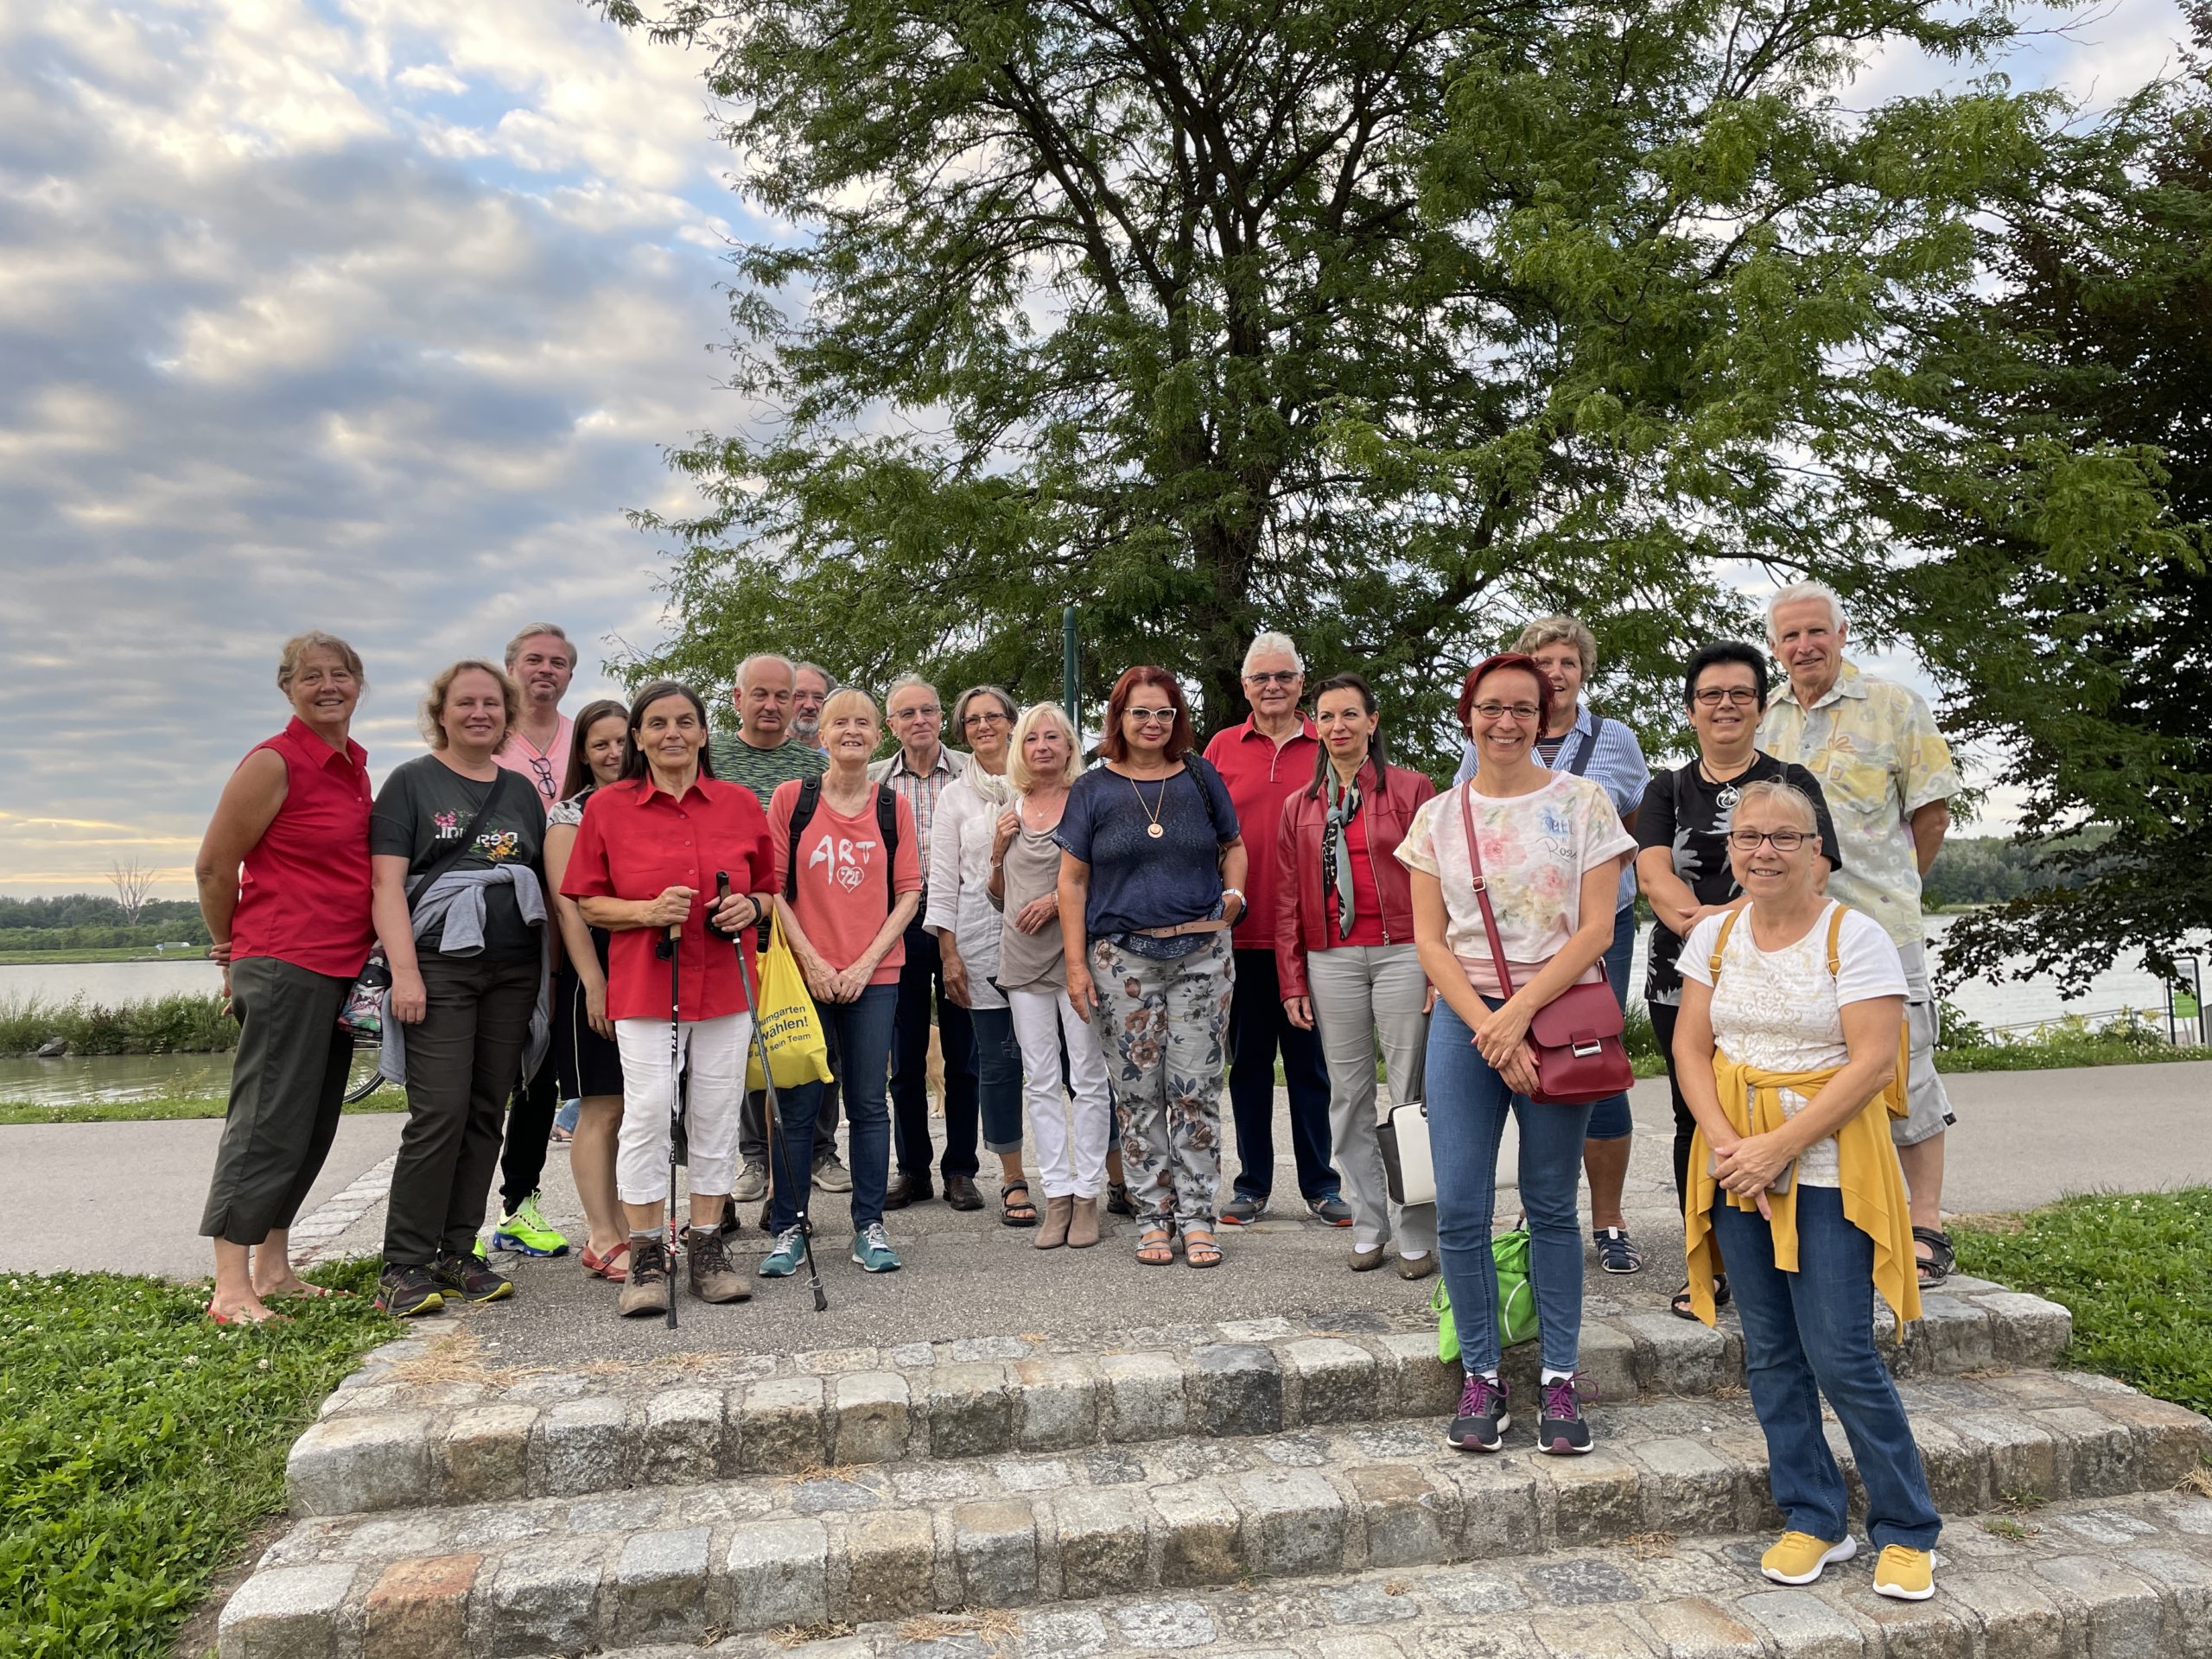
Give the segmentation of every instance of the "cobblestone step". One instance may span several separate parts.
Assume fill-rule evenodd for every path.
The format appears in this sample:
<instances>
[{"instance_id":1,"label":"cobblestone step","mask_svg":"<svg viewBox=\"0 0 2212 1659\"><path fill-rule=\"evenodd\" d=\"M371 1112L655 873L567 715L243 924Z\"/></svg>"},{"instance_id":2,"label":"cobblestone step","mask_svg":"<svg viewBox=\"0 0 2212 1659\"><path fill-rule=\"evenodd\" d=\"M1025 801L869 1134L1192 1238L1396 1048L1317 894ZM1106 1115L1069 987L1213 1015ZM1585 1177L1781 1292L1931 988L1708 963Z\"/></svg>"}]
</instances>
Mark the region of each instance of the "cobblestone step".
<instances>
[{"instance_id":1,"label":"cobblestone step","mask_svg":"<svg viewBox=\"0 0 2212 1659\"><path fill-rule=\"evenodd\" d=\"M289 1457L289 1497L297 1515L332 1515L535 1497L567 1497L810 1468L1144 1444L1184 1435L1236 1436L1438 1415L1456 1399L1458 1370L1438 1361L1433 1327L1370 1315L1294 1325L1283 1319L1131 1331L1110 1346L998 1338L812 1353L690 1355L678 1363L611 1368L609 1375L475 1368L420 1338L387 1344L334 1393ZM2069 1339L2071 1319L2061 1306L1978 1281L1955 1279L1953 1293L1926 1297L1926 1317L1884 1349L1901 1377L2046 1367ZM1605 1399L1707 1395L1741 1378L1741 1338L1732 1319L1716 1331L1660 1312L1589 1319L1580 1344L1583 1374ZM1505 1376L1522 1398L1533 1397L1536 1355L1531 1344L1510 1352Z\"/></svg>"},{"instance_id":2,"label":"cobblestone step","mask_svg":"<svg viewBox=\"0 0 2212 1659\"><path fill-rule=\"evenodd\" d=\"M1871 1591L1872 1551L1828 1571L1819 1585L1794 1590L1766 1583L1756 1572L1766 1535L1719 1535L1645 1541L1637 1548L1573 1549L1442 1568L1380 1570L1275 1585L1132 1598L1016 1613L887 1620L808 1641L801 1631L618 1649L609 1659L1128 1659L1171 1652L1192 1659L2202 1659L2212 1651L2212 1501L2164 1496L1953 1520L1939 1546L1938 1594L1920 1605L1885 1600Z\"/></svg>"},{"instance_id":3,"label":"cobblestone step","mask_svg":"<svg viewBox=\"0 0 2212 1659\"><path fill-rule=\"evenodd\" d=\"M543 1498L307 1519L270 1550L221 1618L223 1659L507 1659L669 1637L905 1618L971 1607L1002 1610L1128 1594L1503 1559L1564 1548L1620 1548L1661 1533L1760 1533L1779 1525L1767 1498L1764 1445L1745 1401L1713 1395L1597 1408L1598 1451L1578 1459L1535 1455L1524 1423L1497 1457L1453 1455L1440 1445L1441 1418L1236 1435L1199 1428L1174 1439L1052 1452L833 1467L575 1498ZM1967 1515L2005 1498L2093 1499L2170 1488L2212 1457L2212 1422L2097 1376L2031 1371L1904 1384L1939 1505Z\"/></svg>"}]
</instances>

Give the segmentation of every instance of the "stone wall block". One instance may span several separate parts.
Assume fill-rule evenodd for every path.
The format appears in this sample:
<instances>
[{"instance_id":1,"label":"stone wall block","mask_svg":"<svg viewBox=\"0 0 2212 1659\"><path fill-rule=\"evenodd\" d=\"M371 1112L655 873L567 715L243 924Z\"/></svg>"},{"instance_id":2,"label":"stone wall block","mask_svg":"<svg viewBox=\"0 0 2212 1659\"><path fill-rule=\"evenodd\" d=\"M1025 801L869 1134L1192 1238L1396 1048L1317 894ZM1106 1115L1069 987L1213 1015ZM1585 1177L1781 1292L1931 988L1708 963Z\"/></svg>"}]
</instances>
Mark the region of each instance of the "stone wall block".
<instances>
[{"instance_id":1,"label":"stone wall block","mask_svg":"<svg viewBox=\"0 0 2212 1659\"><path fill-rule=\"evenodd\" d=\"M218 1650L221 1659L322 1659L332 1651L333 1624L340 1618L357 1571L351 1562L264 1568L250 1577L230 1599L218 1621Z\"/></svg>"},{"instance_id":2,"label":"stone wall block","mask_svg":"<svg viewBox=\"0 0 2212 1659\"><path fill-rule=\"evenodd\" d=\"M1246 1561L1241 1532L1242 1517L1236 1505L1215 1482L1192 1481L1156 1487L1148 1495L1157 1517L1160 1548L1159 1582L1164 1586L1182 1587L1234 1582L1244 1575Z\"/></svg>"},{"instance_id":3,"label":"stone wall block","mask_svg":"<svg viewBox=\"0 0 2212 1659\"><path fill-rule=\"evenodd\" d=\"M1990 1316L1984 1307L1958 1297L1932 1291L1922 1294L1923 1313L1918 1332L1926 1344L1929 1368L1937 1374L1955 1376L1962 1372L1991 1368L1996 1359Z\"/></svg>"},{"instance_id":4,"label":"stone wall block","mask_svg":"<svg viewBox=\"0 0 2212 1659\"><path fill-rule=\"evenodd\" d=\"M433 1420L428 1411L342 1414L315 1422L295 1442L288 1459L287 1479L292 1509L301 1515L339 1515L412 1507L435 1502Z\"/></svg>"},{"instance_id":5,"label":"stone wall block","mask_svg":"<svg viewBox=\"0 0 2212 1659\"><path fill-rule=\"evenodd\" d=\"M1636 1465L1601 1446L1586 1455L1567 1458L1535 1457L1539 1512L1546 1520L1545 1537L1560 1548L1617 1538L1644 1529L1642 1484Z\"/></svg>"},{"instance_id":6,"label":"stone wall block","mask_svg":"<svg viewBox=\"0 0 2212 1659\"><path fill-rule=\"evenodd\" d=\"M1284 1382L1284 1421L1291 1425L1333 1424L1368 1421L1376 1415L1379 1370L1376 1358L1364 1348L1339 1338L1311 1338L1284 1343L1275 1351Z\"/></svg>"},{"instance_id":7,"label":"stone wall block","mask_svg":"<svg viewBox=\"0 0 2212 1659\"><path fill-rule=\"evenodd\" d=\"M1039 1585L1039 1553L1036 1520L1032 1505L1027 1500L1002 1499L957 1504L952 1512L954 1546L964 1604L978 1607L995 1608L1020 1605L1036 1600Z\"/></svg>"},{"instance_id":8,"label":"stone wall block","mask_svg":"<svg viewBox=\"0 0 2212 1659\"><path fill-rule=\"evenodd\" d=\"M1099 1361L1102 1385L1100 1412L1103 1438L1117 1442L1135 1442L1170 1438L1184 1433L1187 1419L1184 1368L1177 1359L1166 1354L1147 1352L1107 1355Z\"/></svg>"},{"instance_id":9,"label":"stone wall block","mask_svg":"<svg viewBox=\"0 0 2212 1659\"><path fill-rule=\"evenodd\" d=\"M1503 1460L1482 1457L1460 1457L1436 1471L1440 1478L1448 1480L1459 1493L1461 1523L1459 1553L1462 1558L1477 1560L1521 1555L1540 1548L1543 1529L1532 1457Z\"/></svg>"},{"instance_id":10,"label":"stone wall block","mask_svg":"<svg viewBox=\"0 0 2212 1659\"><path fill-rule=\"evenodd\" d=\"M2063 1467L2060 1491L2075 1497L2126 1494L2138 1490L2135 1438L2130 1427L2096 1408L2075 1407L2029 1413L2031 1421L2056 1439Z\"/></svg>"},{"instance_id":11,"label":"stone wall block","mask_svg":"<svg viewBox=\"0 0 2212 1659\"><path fill-rule=\"evenodd\" d=\"M479 1593L470 1611L471 1649L479 1654L536 1654L583 1650L602 1641L598 1604L609 1541L601 1535L584 1538L534 1540L507 1553L489 1568L489 1593Z\"/></svg>"},{"instance_id":12,"label":"stone wall block","mask_svg":"<svg viewBox=\"0 0 2212 1659\"><path fill-rule=\"evenodd\" d=\"M1304 1468L1255 1471L1236 1478L1230 1491L1244 1513L1249 1565L1255 1573L1281 1578L1341 1570L1344 1564L1348 1531L1345 1500L1319 1471Z\"/></svg>"},{"instance_id":13,"label":"stone wall block","mask_svg":"<svg viewBox=\"0 0 2212 1659\"><path fill-rule=\"evenodd\" d=\"M695 1637L708 1626L707 1592L710 1552L710 1529L699 1528L635 1532L624 1538L614 1566L613 1633L620 1640L632 1642L663 1637Z\"/></svg>"},{"instance_id":14,"label":"stone wall block","mask_svg":"<svg viewBox=\"0 0 2212 1659\"><path fill-rule=\"evenodd\" d=\"M370 1592L365 1606L363 1659L467 1659L467 1602L483 1558L479 1553L398 1561L385 1567Z\"/></svg>"},{"instance_id":15,"label":"stone wall block","mask_svg":"<svg viewBox=\"0 0 2212 1659\"><path fill-rule=\"evenodd\" d=\"M1249 1436L1279 1432L1283 1427L1283 1378L1274 1354L1266 1347L1252 1344L1207 1344L1193 1350L1186 1373L1191 1431L1202 1436Z\"/></svg>"},{"instance_id":16,"label":"stone wall block","mask_svg":"<svg viewBox=\"0 0 2212 1659\"><path fill-rule=\"evenodd\" d=\"M1346 1472L1359 1504L1366 1545L1366 1566L1374 1568L1445 1562L1452 1558L1461 1529L1460 1496L1455 1485L1433 1479L1412 1465L1389 1464L1356 1466Z\"/></svg>"},{"instance_id":17,"label":"stone wall block","mask_svg":"<svg viewBox=\"0 0 2212 1659\"><path fill-rule=\"evenodd\" d=\"M1726 1343L1719 1332L1699 1322L1681 1320L1667 1313L1625 1314L1615 1321L1633 1340L1637 1381L1643 1389L1661 1394L1708 1395L1725 1382L1732 1382L1741 1378L1741 1368L1729 1369Z\"/></svg>"},{"instance_id":18,"label":"stone wall block","mask_svg":"<svg viewBox=\"0 0 2212 1659\"><path fill-rule=\"evenodd\" d=\"M534 1427L530 1453L531 1491L544 1496L576 1496L618 1490L629 1485L636 1479L638 1444L630 1428L626 1401L616 1396L590 1395L556 1402L547 1408Z\"/></svg>"},{"instance_id":19,"label":"stone wall block","mask_svg":"<svg viewBox=\"0 0 2212 1659\"><path fill-rule=\"evenodd\" d=\"M1003 1362L972 1361L938 1366L930 1376L927 1390L931 1456L941 1459L991 1455L1012 1449L1016 1442L1015 1405Z\"/></svg>"},{"instance_id":20,"label":"stone wall block","mask_svg":"<svg viewBox=\"0 0 2212 1659\"><path fill-rule=\"evenodd\" d=\"M1699 1440L1684 1437L1665 1437L1638 1442L1633 1447L1633 1460L1644 1472L1642 1494L1643 1530L1678 1533L1724 1532L1732 1529L1739 1507L1740 1468Z\"/></svg>"},{"instance_id":21,"label":"stone wall block","mask_svg":"<svg viewBox=\"0 0 2212 1659\"><path fill-rule=\"evenodd\" d=\"M1153 1515L1141 1493L1127 1489L1077 1489L1058 1494L1052 1504L1063 1596L1071 1600L1144 1588L1149 1581L1148 1550L1153 1527Z\"/></svg>"},{"instance_id":22,"label":"stone wall block","mask_svg":"<svg viewBox=\"0 0 2212 1659\"><path fill-rule=\"evenodd\" d=\"M933 1587L934 1530L930 1514L915 1510L855 1514L849 1517L842 1536L847 1590L841 1616L854 1622L906 1618L929 1611L937 1602Z\"/></svg>"},{"instance_id":23,"label":"stone wall block","mask_svg":"<svg viewBox=\"0 0 2212 1659\"><path fill-rule=\"evenodd\" d=\"M823 1381L814 1376L760 1379L747 1384L728 1408L736 1432L739 1467L743 1473L792 1473L826 1464L830 1458Z\"/></svg>"},{"instance_id":24,"label":"stone wall block","mask_svg":"<svg viewBox=\"0 0 2212 1659\"><path fill-rule=\"evenodd\" d=\"M734 1630L769 1630L786 1625L813 1626L828 1621L827 1573L829 1544L827 1530L821 1522L809 1518L742 1523L733 1530L722 1573L711 1603L715 1622Z\"/></svg>"},{"instance_id":25,"label":"stone wall block","mask_svg":"<svg viewBox=\"0 0 2212 1659\"><path fill-rule=\"evenodd\" d=\"M694 1387L661 1390L649 1397L645 1405L642 1480L652 1484L688 1484L712 1480L721 1472L725 1440L725 1401L720 1389Z\"/></svg>"},{"instance_id":26,"label":"stone wall block","mask_svg":"<svg viewBox=\"0 0 2212 1659\"><path fill-rule=\"evenodd\" d=\"M1092 1365L1084 1360L1068 1356L1016 1361L1014 1370L1018 1414L1017 1439L1021 1449L1031 1451L1062 1450L1092 1444L1097 1439L1100 1378Z\"/></svg>"},{"instance_id":27,"label":"stone wall block","mask_svg":"<svg viewBox=\"0 0 2212 1659\"><path fill-rule=\"evenodd\" d=\"M463 1503L499 1501L522 1497L527 1491L530 1441L540 1414L537 1408L525 1403L506 1402L471 1407L455 1414L445 1435L441 1454L446 1471L447 1495L450 1502Z\"/></svg>"},{"instance_id":28,"label":"stone wall block","mask_svg":"<svg viewBox=\"0 0 2212 1659\"><path fill-rule=\"evenodd\" d=\"M1382 1415L1391 1417L1450 1415L1464 1386L1464 1371L1458 1363L1446 1363L1439 1357L1434 1332L1400 1332L1373 1338L1373 1345L1378 1356Z\"/></svg>"},{"instance_id":29,"label":"stone wall block","mask_svg":"<svg viewBox=\"0 0 2212 1659\"><path fill-rule=\"evenodd\" d=\"M1998 1363L2024 1369L2041 1369L2053 1364L2071 1338L2071 1313L2063 1306L2031 1294L2007 1291L1981 1294L1974 1299L1989 1314L1993 1349Z\"/></svg>"},{"instance_id":30,"label":"stone wall block","mask_svg":"<svg viewBox=\"0 0 2212 1659\"><path fill-rule=\"evenodd\" d=\"M864 1371L837 1376L833 1381L830 1412L834 1464L841 1465L893 1462L906 1456L909 1435L909 1389L905 1377L895 1371Z\"/></svg>"}]
</instances>

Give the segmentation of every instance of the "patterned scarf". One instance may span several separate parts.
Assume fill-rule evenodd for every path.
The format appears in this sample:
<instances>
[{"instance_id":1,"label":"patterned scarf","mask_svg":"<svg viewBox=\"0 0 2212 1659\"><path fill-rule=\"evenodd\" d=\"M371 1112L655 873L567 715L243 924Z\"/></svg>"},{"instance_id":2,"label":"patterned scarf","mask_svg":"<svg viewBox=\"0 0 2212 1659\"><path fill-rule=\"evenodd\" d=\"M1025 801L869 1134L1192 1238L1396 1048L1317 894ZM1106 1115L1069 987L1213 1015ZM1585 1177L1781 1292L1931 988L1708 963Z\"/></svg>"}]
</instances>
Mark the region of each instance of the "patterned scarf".
<instances>
[{"instance_id":1,"label":"patterned scarf","mask_svg":"<svg viewBox=\"0 0 2212 1659\"><path fill-rule=\"evenodd\" d=\"M1014 792L1010 781L1004 773L995 775L988 772L978 764L971 762L963 775L974 792L988 805L1003 811L1013 801Z\"/></svg>"},{"instance_id":2,"label":"patterned scarf","mask_svg":"<svg viewBox=\"0 0 2212 1659\"><path fill-rule=\"evenodd\" d=\"M1341 854L1344 834L1359 811L1362 798L1357 773L1349 787L1340 786L1333 766L1329 766L1325 778L1326 811L1322 844L1322 878L1324 893L1333 887L1338 896L1339 938L1348 938L1356 924L1355 893L1348 853Z\"/></svg>"}]
</instances>

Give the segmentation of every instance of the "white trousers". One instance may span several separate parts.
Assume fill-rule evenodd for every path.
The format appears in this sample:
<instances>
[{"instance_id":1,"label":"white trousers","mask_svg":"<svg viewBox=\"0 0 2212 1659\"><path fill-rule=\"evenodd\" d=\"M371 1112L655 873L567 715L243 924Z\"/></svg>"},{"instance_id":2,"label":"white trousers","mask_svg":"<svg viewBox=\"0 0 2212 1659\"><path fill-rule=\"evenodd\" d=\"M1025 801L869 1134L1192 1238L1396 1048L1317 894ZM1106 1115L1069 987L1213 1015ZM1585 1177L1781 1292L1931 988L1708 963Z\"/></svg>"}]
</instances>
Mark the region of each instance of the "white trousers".
<instances>
[{"instance_id":1,"label":"white trousers","mask_svg":"<svg viewBox=\"0 0 2212 1659\"><path fill-rule=\"evenodd\" d=\"M678 1070L688 1058L689 1084L686 1098L688 1190L702 1196L728 1195L734 1187L747 1046L751 1039L751 1014L741 1013L677 1026ZM663 1020L637 1019L614 1022L623 1070L625 1108L619 1135L616 1164L617 1195L624 1204L664 1204L669 1200L674 1089L669 1023Z\"/></svg>"},{"instance_id":2,"label":"white trousers","mask_svg":"<svg viewBox=\"0 0 2212 1659\"><path fill-rule=\"evenodd\" d=\"M1022 989L1007 994L1012 1020L1022 1060L1024 1102L1046 1197L1095 1198L1103 1191L1111 1110L1107 1068L1094 1026L1077 1016L1065 993L1055 989ZM1065 1097L1061 1084L1061 1042L1066 1042L1071 1100Z\"/></svg>"}]
</instances>

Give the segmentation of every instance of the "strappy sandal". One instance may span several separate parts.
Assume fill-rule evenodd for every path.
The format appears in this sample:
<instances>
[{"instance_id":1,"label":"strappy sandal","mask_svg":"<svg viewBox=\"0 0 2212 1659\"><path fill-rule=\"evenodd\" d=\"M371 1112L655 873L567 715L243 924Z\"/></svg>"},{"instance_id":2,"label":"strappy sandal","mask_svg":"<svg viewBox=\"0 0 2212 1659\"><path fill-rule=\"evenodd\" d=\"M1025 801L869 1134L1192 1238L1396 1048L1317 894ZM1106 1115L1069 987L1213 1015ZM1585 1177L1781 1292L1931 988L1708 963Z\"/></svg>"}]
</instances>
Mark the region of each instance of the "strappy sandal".
<instances>
[{"instance_id":1,"label":"strappy sandal","mask_svg":"<svg viewBox=\"0 0 2212 1659\"><path fill-rule=\"evenodd\" d=\"M1624 1228L1609 1227L1594 1230L1592 1236L1600 1267L1605 1273L1617 1275L1631 1275L1640 1271L1644 1262L1641 1252L1626 1233Z\"/></svg>"},{"instance_id":2,"label":"strappy sandal","mask_svg":"<svg viewBox=\"0 0 2212 1659\"><path fill-rule=\"evenodd\" d=\"M1686 1320L1695 1320L1697 1317L1691 1302L1690 1286L1687 1283L1670 1299L1669 1312ZM1713 1276L1713 1305L1716 1311L1729 1305L1732 1296L1726 1275L1723 1274Z\"/></svg>"},{"instance_id":3,"label":"strappy sandal","mask_svg":"<svg viewBox=\"0 0 2212 1659\"><path fill-rule=\"evenodd\" d=\"M1201 1228L1185 1228L1183 1232L1184 1251L1186 1266L1195 1269L1209 1268L1218 1265L1224 1257L1211 1230Z\"/></svg>"},{"instance_id":4,"label":"strappy sandal","mask_svg":"<svg viewBox=\"0 0 2212 1659\"><path fill-rule=\"evenodd\" d=\"M1141 1266L1172 1266L1174 1258L1173 1230L1166 1225L1156 1225L1146 1229L1139 1236L1135 1252L1136 1260Z\"/></svg>"},{"instance_id":5,"label":"strappy sandal","mask_svg":"<svg viewBox=\"0 0 2212 1659\"><path fill-rule=\"evenodd\" d=\"M1026 1179L1018 1178L1002 1184L1000 1192L1002 1205L1001 1224L1008 1227L1030 1228L1039 1225L1039 1212L1031 1199L1029 1185ZM1020 1201L1011 1199L1011 1193L1018 1189L1024 1194Z\"/></svg>"},{"instance_id":6,"label":"strappy sandal","mask_svg":"<svg viewBox=\"0 0 2212 1659\"><path fill-rule=\"evenodd\" d=\"M1948 1234L1939 1229L1915 1226L1910 1230L1916 1244L1926 1243L1932 1254L1921 1258L1915 1249L1919 1287L1923 1289L1939 1287L1946 1281L1956 1265L1954 1244Z\"/></svg>"}]
</instances>

